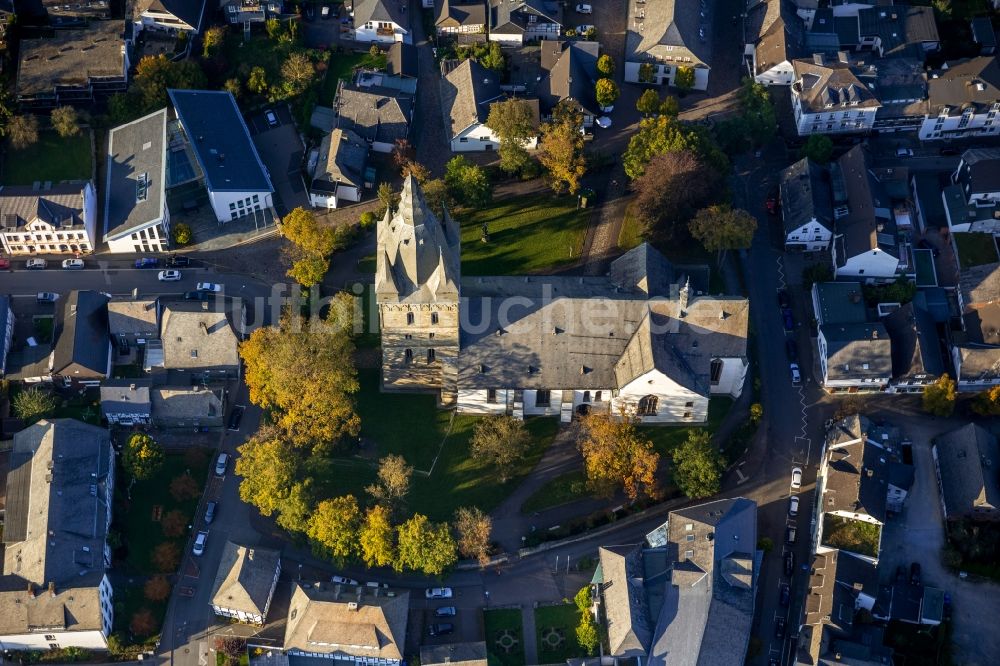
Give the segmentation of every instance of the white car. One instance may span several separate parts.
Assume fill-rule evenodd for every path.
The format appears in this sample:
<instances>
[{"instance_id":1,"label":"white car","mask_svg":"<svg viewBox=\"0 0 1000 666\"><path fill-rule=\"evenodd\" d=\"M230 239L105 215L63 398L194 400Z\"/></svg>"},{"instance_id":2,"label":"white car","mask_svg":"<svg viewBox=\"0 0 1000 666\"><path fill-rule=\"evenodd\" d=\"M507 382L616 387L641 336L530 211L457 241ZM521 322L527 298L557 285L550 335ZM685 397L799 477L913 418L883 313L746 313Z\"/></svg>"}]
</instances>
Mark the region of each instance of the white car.
<instances>
[{"instance_id":1,"label":"white car","mask_svg":"<svg viewBox=\"0 0 1000 666\"><path fill-rule=\"evenodd\" d=\"M607 116L600 116L596 121L596 123L599 128L606 129L612 127L612 120Z\"/></svg>"},{"instance_id":2,"label":"white car","mask_svg":"<svg viewBox=\"0 0 1000 666\"><path fill-rule=\"evenodd\" d=\"M265 117L270 127L277 127L279 124L278 118L273 110L267 110L265 113Z\"/></svg>"},{"instance_id":3,"label":"white car","mask_svg":"<svg viewBox=\"0 0 1000 666\"><path fill-rule=\"evenodd\" d=\"M791 496L789 503L788 515L793 517L797 516L799 505L799 496Z\"/></svg>"},{"instance_id":4,"label":"white car","mask_svg":"<svg viewBox=\"0 0 1000 666\"><path fill-rule=\"evenodd\" d=\"M588 14L588 15L593 13L593 7L589 4L576 4L576 12L582 14Z\"/></svg>"},{"instance_id":5,"label":"white car","mask_svg":"<svg viewBox=\"0 0 1000 666\"><path fill-rule=\"evenodd\" d=\"M165 270L159 272L157 277L159 281L179 281L181 278L181 272L177 270Z\"/></svg>"},{"instance_id":6,"label":"white car","mask_svg":"<svg viewBox=\"0 0 1000 666\"><path fill-rule=\"evenodd\" d=\"M331 582L337 584L355 587L359 585L358 581L343 576L335 575L331 577Z\"/></svg>"},{"instance_id":7,"label":"white car","mask_svg":"<svg viewBox=\"0 0 1000 666\"><path fill-rule=\"evenodd\" d=\"M791 379L793 384L797 385L801 383L801 378L800 369L797 363L791 363L790 366Z\"/></svg>"},{"instance_id":8,"label":"white car","mask_svg":"<svg viewBox=\"0 0 1000 666\"><path fill-rule=\"evenodd\" d=\"M798 467L794 467L792 471L791 482L791 488L797 490L801 488L802 478L802 469Z\"/></svg>"},{"instance_id":9,"label":"white car","mask_svg":"<svg viewBox=\"0 0 1000 666\"><path fill-rule=\"evenodd\" d=\"M26 261L26 269L32 270L36 270L45 269L47 266L47 260L38 258L33 258Z\"/></svg>"},{"instance_id":10,"label":"white car","mask_svg":"<svg viewBox=\"0 0 1000 666\"><path fill-rule=\"evenodd\" d=\"M208 531L199 531L196 536L193 546L192 552L194 556L199 556L203 555L207 543Z\"/></svg>"},{"instance_id":11,"label":"white car","mask_svg":"<svg viewBox=\"0 0 1000 666\"><path fill-rule=\"evenodd\" d=\"M227 470L229 458L229 455L225 453L220 453L217 459L217 462L215 468L215 475L220 476L224 476Z\"/></svg>"},{"instance_id":12,"label":"white car","mask_svg":"<svg viewBox=\"0 0 1000 666\"><path fill-rule=\"evenodd\" d=\"M69 259L63 260L61 265L63 269L82 269L85 267L84 260L75 258L73 259Z\"/></svg>"},{"instance_id":13,"label":"white car","mask_svg":"<svg viewBox=\"0 0 1000 666\"><path fill-rule=\"evenodd\" d=\"M216 293L220 292L222 288L220 284L203 282L204 283L197 283L196 288L197 291L204 291Z\"/></svg>"},{"instance_id":14,"label":"white car","mask_svg":"<svg viewBox=\"0 0 1000 666\"><path fill-rule=\"evenodd\" d=\"M439 588L427 588L425 591L425 597L428 599L439 599L452 598L453 592L450 587L441 587Z\"/></svg>"},{"instance_id":15,"label":"white car","mask_svg":"<svg viewBox=\"0 0 1000 666\"><path fill-rule=\"evenodd\" d=\"M590 30L596 30L595 26L591 24L578 25L576 29L577 35L582 36L586 35Z\"/></svg>"},{"instance_id":16,"label":"white car","mask_svg":"<svg viewBox=\"0 0 1000 666\"><path fill-rule=\"evenodd\" d=\"M896 151L896 157L902 158L909 157L913 157L914 153L912 149L906 148L898 148Z\"/></svg>"}]
</instances>

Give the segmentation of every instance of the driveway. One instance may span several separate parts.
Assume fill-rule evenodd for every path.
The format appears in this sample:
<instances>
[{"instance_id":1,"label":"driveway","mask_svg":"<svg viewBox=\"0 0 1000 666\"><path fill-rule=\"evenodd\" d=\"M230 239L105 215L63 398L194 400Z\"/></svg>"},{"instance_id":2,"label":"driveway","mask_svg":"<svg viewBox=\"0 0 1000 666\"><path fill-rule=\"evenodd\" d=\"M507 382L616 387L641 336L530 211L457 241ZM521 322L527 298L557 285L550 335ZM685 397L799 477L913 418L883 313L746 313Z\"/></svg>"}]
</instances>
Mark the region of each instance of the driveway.
<instances>
[{"instance_id":1,"label":"driveway","mask_svg":"<svg viewBox=\"0 0 1000 666\"><path fill-rule=\"evenodd\" d=\"M883 549L879 566L881 582L890 580L899 564L909 568L910 563L919 562L924 583L942 589L951 595L953 604L952 663L968 666L985 666L996 663L1000 650L1000 633L987 629L996 613L1000 585L969 579L963 580L942 566L941 553L945 540L941 507L931 451L931 441L933 437L961 424L944 422L919 415L913 415L906 420L903 432L913 440L915 482L906 499L903 513L883 527Z\"/></svg>"},{"instance_id":2,"label":"driveway","mask_svg":"<svg viewBox=\"0 0 1000 666\"><path fill-rule=\"evenodd\" d=\"M277 126L271 126L263 111L248 118L247 123L253 140L261 159L268 171L275 191L274 198L274 207L279 217L283 217L291 210L297 207L310 207L308 194L301 171L304 152L303 145L287 105L281 105L273 108L278 120Z\"/></svg>"}]
</instances>

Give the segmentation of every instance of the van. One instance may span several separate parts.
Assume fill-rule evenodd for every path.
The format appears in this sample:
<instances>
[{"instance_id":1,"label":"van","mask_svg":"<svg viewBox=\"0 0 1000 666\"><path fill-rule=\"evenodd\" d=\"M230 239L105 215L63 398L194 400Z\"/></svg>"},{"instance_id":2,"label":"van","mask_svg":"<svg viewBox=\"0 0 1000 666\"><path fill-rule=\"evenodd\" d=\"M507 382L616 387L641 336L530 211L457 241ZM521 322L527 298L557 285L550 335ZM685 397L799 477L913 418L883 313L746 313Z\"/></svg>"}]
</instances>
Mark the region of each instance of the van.
<instances>
[{"instance_id":1,"label":"van","mask_svg":"<svg viewBox=\"0 0 1000 666\"><path fill-rule=\"evenodd\" d=\"M791 526L786 528L786 542L789 544L794 544L796 540L796 535L797 531L795 526Z\"/></svg>"},{"instance_id":2,"label":"van","mask_svg":"<svg viewBox=\"0 0 1000 666\"><path fill-rule=\"evenodd\" d=\"M47 260L38 258L33 258L26 261L26 268L30 270L36 270L45 269L47 266Z\"/></svg>"}]
</instances>

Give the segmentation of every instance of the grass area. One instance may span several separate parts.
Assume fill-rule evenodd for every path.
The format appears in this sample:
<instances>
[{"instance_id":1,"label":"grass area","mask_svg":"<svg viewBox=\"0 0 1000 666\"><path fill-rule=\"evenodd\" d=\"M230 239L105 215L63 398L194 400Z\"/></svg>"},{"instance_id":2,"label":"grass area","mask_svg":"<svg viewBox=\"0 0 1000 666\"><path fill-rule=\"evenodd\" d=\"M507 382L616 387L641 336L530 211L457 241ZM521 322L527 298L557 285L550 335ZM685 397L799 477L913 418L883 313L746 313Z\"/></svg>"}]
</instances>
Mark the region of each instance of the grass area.
<instances>
[{"instance_id":1,"label":"grass area","mask_svg":"<svg viewBox=\"0 0 1000 666\"><path fill-rule=\"evenodd\" d=\"M499 609L495 610L485 610L483 614L484 620L485 638L488 654L488 665L493 666L521 666L525 663L522 613L521 609ZM500 642L509 638L513 643L506 649L500 646Z\"/></svg>"},{"instance_id":2,"label":"grass area","mask_svg":"<svg viewBox=\"0 0 1000 666\"><path fill-rule=\"evenodd\" d=\"M575 197L559 197L546 193L511 198L496 202L487 209L472 212L462 216L462 271L464 275L500 275L548 272L576 261L581 255L591 210L577 210ZM487 224L490 236L489 243L481 243L482 224Z\"/></svg>"},{"instance_id":3,"label":"grass area","mask_svg":"<svg viewBox=\"0 0 1000 666\"><path fill-rule=\"evenodd\" d=\"M579 644L576 638L576 629L580 619L580 612L574 604L563 604L554 606L546 606L535 609L536 643L540 663L548 664L557 663L565 663L568 658L587 656L586 652Z\"/></svg>"},{"instance_id":4,"label":"grass area","mask_svg":"<svg viewBox=\"0 0 1000 666\"><path fill-rule=\"evenodd\" d=\"M374 275L377 268L375 255L371 254L364 257L357 262L357 270L361 273Z\"/></svg>"},{"instance_id":5,"label":"grass area","mask_svg":"<svg viewBox=\"0 0 1000 666\"><path fill-rule=\"evenodd\" d=\"M716 396L709 400L708 417L706 423L698 425L683 425L673 426L667 425L641 426L637 427L641 434L651 440L655 449L663 455L670 455L679 444L687 439L689 430L707 429L710 434L717 430L731 407L733 402L731 398L724 396Z\"/></svg>"},{"instance_id":6,"label":"grass area","mask_svg":"<svg viewBox=\"0 0 1000 666\"><path fill-rule=\"evenodd\" d=\"M361 387L358 403L358 412L362 421L362 436L366 446L376 446L378 451L363 451L365 458L329 458L314 462L311 471L316 478L321 492L333 496L351 493L358 497L364 497L364 488L375 480L375 462L380 456L392 453L401 455L419 471L428 471L434 463L432 475L415 473L407 508L437 520L450 520L456 508L462 506L477 506L486 511L492 510L513 490L536 464L554 437L558 424L554 418L527 419L526 424L533 442L508 483L500 483L492 466L470 454L470 441L477 416L456 416L452 423L452 412L438 409L433 395L380 393L379 388L379 372L376 368L358 371Z\"/></svg>"},{"instance_id":7,"label":"grass area","mask_svg":"<svg viewBox=\"0 0 1000 666\"><path fill-rule=\"evenodd\" d=\"M827 514L823 515L823 545L877 558L882 528L875 524Z\"/></svg>"},{"instance_id":8,"label":"grass area","mask_svg":"<svg viewBox=\"0 0 1000 666\"><path fill-rule=\"evenodd\" d=\"M3 171L3 182L8 185L31 185L37 181L50 181L54 183L67 180L89 180L92 176L92 161L90 133L85 131L73 138L62 138L54 131L40 131L37 143L22 150L16 150L8 145L4 158ZM57 154L59 159L52 159Z\"/></svg>"},{"instance_id":9,"label":"grass area","mask_svg":"<svg viewBox=\"0 0 1000 666\"><path fill-rule=\"evenodd\" d=\"M643 234L644 225L640 221L633 211L634 202L628 206L624 214L623 221L618 240L618 245L620 250L625 251L638 246L644 241Z\"/></svg>"},{"instance_id":10,"label":"grass area","mask_svg":"<svg viewBox=\"0 0 1000 666\"><path fill-rule=\"evenodd\" d=\"M953 237L957 246L959 262L962 268L967 268L975 266L993 263L998 261L997 247L992 235L987 233L955 233Z\"/></svg>"},{"instance_id":11,"label":"grass area","mask_svg":"<svg viewBox=\"0 0 1000 666\"><path fill-rule=\"evenodd\" d=\"M112 374L114 378L119 378L123 379L128 378L141 378L145 375L139 365L135 364L127 364L125 365L114 365Z\"/></svg>"},{"instance_id":12,"label":"grass area","mask_svg":"<svg viewBox=\"0 0 1000 666\"><path fill-rule=\"evenodd\" d=\"M944 561L952 570L963 571L995 580L1000 582L1000 562L996 556L1000 549L1000 524L982 522L980 523L964 520L951 522L947 526L948 543L944 551Z\"/></svg>"},{"instance_id":13,"label":"grass area","mask_svg":"<svg viewBox=\"0 0 1000 666\"><path fill-rule=\"evenodd\" d=\"M42 343L48 343L52 342L52 338L54 325L54 318L51 316L39 316L33 318L33 333L37 342Z\"/></svg>"},{"instance_id":14,"label":"grass area","mask_svg":"<svg viewBox=\"0 0 1000 666\"><path fill-rule=\"evenodd\" d=\"M550 481L545 487L540 489L528 498L522 505L520 509L522 513L527 514L547 509L591 496L586 487L586 476L583 470L575 470L558 476Z\"/></svg>"},{"instance_id":15,"label":"grass area","mask_svg":"<svg viewBox=\"0 0 1000 666\"><path fill-rule=\"evenodd\" d=\"M909 666L948 666L953 663L950 652L951 623L947 621L937 626L916 625L899 621L893 621L888 624L883 643L895 651L894 663L903 663ZM895 662L896 658L902 661Z\"/></svg>"},{"instance_id":16,"label":"grass area","mask_svg":"<svg viewBox=\"0 0 1000 666\"><path fill-rule=\"evenodd\" d=\"M335 95L339 80L350 80L354 69L361 65L368 66L372 64L377 64L368 54L350 53L332 54L319 96L319 104L326 106L331 106ZM382 64L384 67L384 56Z\"/></svg>"},{"instance_id":17,"label":"grass area","mask_svg":"<svg viewBox=\"0 0 1000 666\"><path fill-rule=\"evenodd\" d=\"M173 541L181 550L185 546L187 535L173 538L165 537L158 524L160 517L173 510L180 510L190 521L198 504L198 498L181 501L174 500L169 491L170 482L179 475L190 474L201 489L204 485L209 472L210 456L205 449L191 449L198 453L168 454L162 468L151 479L135 483L131 488L131 500L126 501L127 509L115 519L120 522L128 552L128 564L143 573L156 573L157 569L151 561L152 550L163 541ZM124 473L118 486L124 494L128 489L128 481Z\"/></svg>"}]
</instances>

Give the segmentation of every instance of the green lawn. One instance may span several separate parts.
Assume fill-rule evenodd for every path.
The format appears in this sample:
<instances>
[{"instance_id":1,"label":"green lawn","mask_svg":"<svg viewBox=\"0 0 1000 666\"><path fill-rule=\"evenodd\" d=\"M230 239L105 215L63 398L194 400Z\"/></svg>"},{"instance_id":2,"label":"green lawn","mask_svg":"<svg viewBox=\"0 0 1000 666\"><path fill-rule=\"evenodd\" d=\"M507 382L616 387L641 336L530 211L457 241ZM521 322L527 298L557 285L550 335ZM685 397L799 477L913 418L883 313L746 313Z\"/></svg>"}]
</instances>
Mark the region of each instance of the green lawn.
<instances>
[{"instance_id":1,"label":"green lawn","mask_svg":"<svg viewBox=\"0 0 1000 666\"><path fill-rule=\"evenodd\" d=\"M511 198L496 202L487 209L472 212L462 216L462 272L466 275L512 275L528 273L547 273L577 261L581 254L591 211L577 209L575 197L566 196L560 197L545 193ZM482 225L488 224L490 239L488 243L481 243Z\"/></svg>"},{"instance_id":2,"label":"green lawn","mask_svg":"<svg viewBox=\"0 0 1000 666\"><path fill-rule=\"evenodd\" d=\"M630 204L626 209L618 239L618 246L621 251L626 251L638 246L644 241L643 234L644 225L639 220L633 211L634 204Z\"/></svg>"},{"instance_id":3,"label":"green lawn","mask_svg":"<svg viewBox=\"0 0 1000 666\"><path fill-rule=\"evenodd\" d=\"M586 476L583 470L575 470L555 477L545 487L540 489L526 500L521 507L521 513L528 514L557 506L591 496L586 487Z\"/></svg>"},{"instance_id":4,"label":"green lawn","mask_svg":"<svg viewBox=\"0 0 1000 666\"><path fill-rule=\"evenodd\" d=\"M522 611L518 609L499 609L483 611L485 633L488 655L488 665L493 666L522 666L525 662L522 617ZM506 649L499 644L506 638L512 639L512 643Z\"/></svg>"},{"instance_id":5,"label":"green lawn","mask_svg":"<svg viewBox=\"0 0 1000 666\"><path fill-rule=\"evenodd\" d=\"M344 53L340 54L332 54L329 63L329 68L326 73L320 93L319 104L326 106L332 105L339 79L350 80L354 69L362 64L368 65L372 64L372 60L368 54L352 53Z\"/></svg>"},{"instance_id":6,"label":"green lawn","mask_svg":"<svg viewBox=\"0 0 1000 666\"><path fill-rule=\"evenodd\" d=\"M873 557L878 557L881 530L879 526L869 522L825 514L823 514L823 545L848 550L852 552Z\"/></svg>"},{"instance_id":7,"label":"green lawn","mask_svg":"<svg viewBox=\"0 0 1000 666\"><path fill-rule=\"evenodd\" d=\"M584 649L578 643L576 637L576 628L580 619L580 612L574 604L563 604L555 606L546 606L535 609L536 641L538 651L539 661L546 664L563 663L569 658L587 656Z\"/></svg>"},{"instance_id":8,"label":"green lawn","mask_svg":"<svg viewBox=\"0 0 1000 666\"><path fill-rule=\"evenodd\" d=\"M54 318L51 316L37 316L33 318L33 333L38 343L48 343L52 342L52 338L54 323Z\"/></svg>"},{"instance_id":9,"label":"green lawn","mask_svg":"<svg viewBox=\"0 0 1000 666\"><path fill-rule=\"evenodd\" d=\"M962 268L967 268L975 266L993 263L998 261L996 245L992 235L987 233L955 233L953 237L957 246L959 262Z\"/></svg>"},{"instance_id":10,"label":"green lawn","mask_svg":"<svg viewBox=\"0 0 1000 666\"><path fill-rule=\"evenodd\" d=\"M707 429L711 434L716 431L732 405L732 399L724 396L717 396L710 399L708 413L708 418L705 424L690 426L681 425L675 426L664 425L648 426L639 426L638 429L642 435L649 438L658 452L662 455L670 455L675 448L688 437L688 431L694 429Z\"/></svg>"},{"instance_id":11,"label":"green lawn","mask_svg":"<svg viewBox=\"0 0 1000 666\"><path fill-rule=\"evenodd\" d=\"M40 131L37 143L22 150L16 150L8 145L4 158L2 179L5 185L31 185L37 181L43 182L48 181L55 183L67 180L88 180L92 178L92 161L90 133L85 131L73 138L63 138L53 131Z\"/></svg>"}]
</instances>

